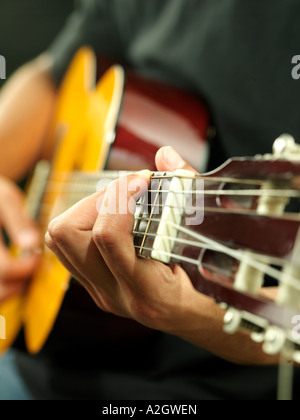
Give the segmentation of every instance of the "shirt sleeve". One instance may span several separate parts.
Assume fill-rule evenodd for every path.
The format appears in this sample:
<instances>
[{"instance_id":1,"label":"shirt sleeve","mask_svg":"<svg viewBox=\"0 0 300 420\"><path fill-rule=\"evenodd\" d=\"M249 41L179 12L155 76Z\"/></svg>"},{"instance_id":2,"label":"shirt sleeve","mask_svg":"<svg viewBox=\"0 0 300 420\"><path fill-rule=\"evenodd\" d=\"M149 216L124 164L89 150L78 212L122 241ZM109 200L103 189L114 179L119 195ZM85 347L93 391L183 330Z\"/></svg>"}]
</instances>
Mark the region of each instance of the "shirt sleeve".
<instances>
[{"instance_id":1,"label":"shirt sleeve","mask_svg":"<svg viewBox=\"0 0 300 420\"><path fill-rule=\"evenodd\" d=\"M52 75L55 83L59 85L74 55L79 48L83 46L88 46L92 48L97 55L102 55L106 57L122 59L123 54L119 32L114 17L113 9L109 0L77 0L73 11L67 20L62 30L46 51L53 59Z\"/></svg>"}]
</instances>

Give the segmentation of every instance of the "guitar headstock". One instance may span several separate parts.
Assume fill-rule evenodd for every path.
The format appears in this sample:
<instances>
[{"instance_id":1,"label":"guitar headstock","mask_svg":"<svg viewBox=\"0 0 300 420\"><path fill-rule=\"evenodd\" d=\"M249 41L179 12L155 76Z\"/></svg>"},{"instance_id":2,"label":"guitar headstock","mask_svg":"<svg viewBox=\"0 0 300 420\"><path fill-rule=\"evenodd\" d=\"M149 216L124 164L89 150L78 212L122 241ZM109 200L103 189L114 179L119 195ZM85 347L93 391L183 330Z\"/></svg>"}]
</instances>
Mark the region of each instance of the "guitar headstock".
<instances>
[{"instance_id":1,"label":"guitar headstock","mask_svg":"<svg viewBox=\"0 0 300 420\"><path fill-rule=\"evenodd\" d=\"M290 136L284 135L274 142L273 154L244 158L232 158L213 172L199 175L184 172L166 173L154 173L148 193L138 202L134 234L137 251L141 257L156 259L165 263L178 263L184 268L196 289L214 299L227 310L224 320L224 330L232 334L241 328L249 331L253 339L262 343L265 351L272 354L288 349L289 356L300 363L300 337L298 325L300 321L300 221L300 148ZM268 297L269 286L278 286L275 299Z\"/></svg>"}]
</instances>

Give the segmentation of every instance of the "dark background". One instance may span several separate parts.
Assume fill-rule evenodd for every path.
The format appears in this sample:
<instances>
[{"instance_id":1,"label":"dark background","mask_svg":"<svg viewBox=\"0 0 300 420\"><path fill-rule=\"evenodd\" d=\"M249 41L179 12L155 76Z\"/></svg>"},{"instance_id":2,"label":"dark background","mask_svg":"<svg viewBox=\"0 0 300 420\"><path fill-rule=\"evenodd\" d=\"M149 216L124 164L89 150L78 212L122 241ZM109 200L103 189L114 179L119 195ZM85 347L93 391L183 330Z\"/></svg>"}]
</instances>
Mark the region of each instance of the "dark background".
<instances>
[{"instance_id":1,"label":"dark background","mask_svg":"<svg viewBox=\"0 0 300 420\"><path fill-rule=\"evenodd\" d=\"M73 8L74 0L0 0L0 55L4 56L6 60L6 66L7 78L21 65L41 53L51 42L63 25L68 15ZM0 80L0 89L6 81Z\"/></svg>"}]
</instances>

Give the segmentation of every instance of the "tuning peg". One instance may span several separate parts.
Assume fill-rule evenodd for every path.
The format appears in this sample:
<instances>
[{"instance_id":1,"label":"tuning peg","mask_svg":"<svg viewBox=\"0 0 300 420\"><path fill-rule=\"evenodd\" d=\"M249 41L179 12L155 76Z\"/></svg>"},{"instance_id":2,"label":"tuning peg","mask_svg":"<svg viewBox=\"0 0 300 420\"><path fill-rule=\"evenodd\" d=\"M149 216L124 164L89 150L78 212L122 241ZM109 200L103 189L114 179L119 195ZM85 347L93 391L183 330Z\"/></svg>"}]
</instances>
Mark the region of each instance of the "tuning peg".
<instances>
[{"instance_id":1,"label":"tuning peg","mask_svg":"<svg viewBox=\"0 0 300 420\"><path fill-rule=\"evenodd\" d=\"M254 341L261 342L263 341L258 339L259 335L263 336L266 328L268 327L268 323L266 320L248 312L239 310L233 307L229 307L226 312L224 316L224 320L223 329L226 333L230 334L234 334L239 330L243 330L249 332L253 337Z\"/></svg>"},{"instance_id":2,"label":"tuning peg","mask_svg":"<svg viewBox=\"0 0 300 420\"><path fill-rule=\"evenodd\" d=\"M273 144L273 153L275 157L281 157L285 158L286 157L290 159L296 159L300 157L300 146L296 143L294 138L289 134L283 134L275 140Z\"/></svg>"},{"instance_id":3,"label":"tuning peg","mask_svg":"<svg viewBox=\"0 0 300 420\"><path fill-rule=\"evenodd\" d=\"M270 355L275 355L280 353L284 347L284 346L286 342L286 334L284 330L276 326L271 326L267 328L264 339L263 347L263 351L266 353Z\"/></svg>"},{"instance_id":4,"label":"tuning peg","mask_svg":"<svg viewBox=\"0 0 300 420\"><path fill-rule=\"evenodd\" d=\"M282 278L279 287L278 295L276 301L279 304L285 306L294 308L299 310L300 302L300 293L299 289L295 287L296 282L298 282L300 278L300 267L293 265L289 265L287 264L284 268L282 272ZM295 279L294 284L289 281L291 279ZM297 238L297 243L299 240Z\"/></svg>"},{"instance_id":5,"label":"tuning peg","mask_svg":"<svg viewBox=\"0 0 300 420\"><path fill-rule=\"evenodd\" d=\"M295 350L293 354L293 361L298 364L300 364L300 352L299 350Z\"/></svg>"},{"instance_id":6,"label":"tuning peg","mask_svg":"<svg viewBox=\"0 0 300 420\"><path fill-rule=\"evenodd\" d=\"M229 308L225 314L224 318L224 322L223 329L226 333L231 334L233 334L237 332L241 326L242 322L242 316L241 311L238 310L233 308Z\"/></svg>"}]
</instances>

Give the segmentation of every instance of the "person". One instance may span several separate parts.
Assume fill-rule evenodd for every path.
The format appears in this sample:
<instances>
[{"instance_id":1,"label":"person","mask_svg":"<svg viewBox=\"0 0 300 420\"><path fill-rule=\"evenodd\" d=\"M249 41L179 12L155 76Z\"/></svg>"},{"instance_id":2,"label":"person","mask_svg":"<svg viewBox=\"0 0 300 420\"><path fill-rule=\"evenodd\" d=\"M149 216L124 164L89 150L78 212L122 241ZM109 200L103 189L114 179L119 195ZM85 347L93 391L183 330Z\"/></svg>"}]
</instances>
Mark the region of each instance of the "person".
<instances>
[{"instance_id":1,"label":"person","mask_svg":"<svg viewBox=\"0 0 300 420\"><path fill-rule=\"evenodd\" d=\"M273 358L266 357L257 346L242 336L229 337L222 334L220 324L222 313L211 301L192 289L187 277L178 267L171 269L157 263L135 259L128 229L132 219L96 215L94 195L72 209L50 225L46 241L76 277L90 292L96 305L75 281L67 294L55 327L42 351L36 356L25 354L21 336L12 352L0 361L5 377L6 385L0 389L2 397L18 398L55 399L271 399L276 396L277 370ZM0 157L2 201L1 206L2 222L14 242L24 249L34 249L41 241L37 227L23 212L20 195L12 182L25 174L43 153L43 140L56 100L56 90L75 51L82 45L89 44L99 54L123 61L143 74L193 91L205 98L218 133L211 146L210 169L230 156L269 152L274 139L287 130L297 138L300 129L297 114L298 91L291 76L291 59L297 50L297 32L300 10L298 2L289 0L283 4L280 0L244 2L229 0L154 0L150 2L131 0L91 0L80 2L62 32L45 53L19 70L7 83L1 94L0 109L0 143L5 151ZM2 298L22 290L37 264L35 254L13 262L2 244L0 276ZM171 148L160 150L157 156L157 169L170 170L188 165ZM106 228L111 222L126 245L127 254L121 253L114 236ZM85 265L81 258L90 243L93 247L93 258ZM151 269L162 289L151 284ZM82 240L70 243L70 232ZM71 220L78 220L78 225L69 230ZM120 264L115 264L115 254L121 257ZM138 179L149 178L144 171ZM148 306L143 303L146 294ZM267 366L254 367L253 363Z\"/></svg>"},{"instance_id":2,"label":"person","mask_svg":"<svg viewBox=\"0 0 300 420\"><path fill-rule=\"evenodd\" d=\"M0 47L1 55L5 57L6 61L6 78L10 77L14 71L26 62L33 59L44 50L62 27L67 17L73 9L73 0L66 0L63 2L56 0L50 3L45 1L29 0L22 1L18 0L13 5L9 0L3 0L1 4L1 11L0 22L1 32ZM0 89L5 84L5 80L0 78Z\"/></svg>"}]
</instances>

